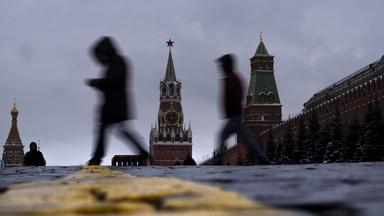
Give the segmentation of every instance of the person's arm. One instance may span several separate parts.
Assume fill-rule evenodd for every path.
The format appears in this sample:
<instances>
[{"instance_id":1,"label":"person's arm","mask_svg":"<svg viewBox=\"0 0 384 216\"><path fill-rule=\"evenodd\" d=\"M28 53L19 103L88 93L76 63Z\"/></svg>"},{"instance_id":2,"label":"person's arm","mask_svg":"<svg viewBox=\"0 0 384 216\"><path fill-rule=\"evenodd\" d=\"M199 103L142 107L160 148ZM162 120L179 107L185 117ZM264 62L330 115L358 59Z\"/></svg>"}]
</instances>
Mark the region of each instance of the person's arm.
<instances>
[{"instance_id":1,"label":"person's arm","mask_svg":"<svg viewBox=\"0 0 384 216\"><path fill-rule=\"evenodd\" d=\"M92 79L88 80L87 83L89 86L94 87L102 91L105 91L109 89L119 88L121 82L124 82L125 77L124 75L126 70L126 66L123 60L119 58L118 57L115 61L111 62L110 67L107 72L106 76L104 78Z\"/></svg>"}]
</instances>

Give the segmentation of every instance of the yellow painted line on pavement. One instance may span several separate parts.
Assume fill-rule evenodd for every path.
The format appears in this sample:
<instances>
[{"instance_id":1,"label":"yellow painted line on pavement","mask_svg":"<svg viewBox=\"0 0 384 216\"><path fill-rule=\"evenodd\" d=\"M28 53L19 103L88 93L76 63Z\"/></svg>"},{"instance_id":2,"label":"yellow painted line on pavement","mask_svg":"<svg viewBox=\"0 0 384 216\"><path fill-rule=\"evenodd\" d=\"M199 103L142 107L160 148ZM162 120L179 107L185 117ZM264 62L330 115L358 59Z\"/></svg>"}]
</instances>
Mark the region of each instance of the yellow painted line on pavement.
<instances>
[{"instance_id":1,"label":"yellow painted line on pavement","mask_svg":"<svg viewBox=\"0 0 384 216\"><path fill-rule=\"evenodd\" d=\"M0 196L0 215L131 215L138 216L169 215L192 216L201 215L224 216L231 215L242 216L259 215L263 216L282 215L295 215L291 212L279 210L257 203L237 193L223 190L219 188L174 178L156 177L137 177L118 171L114 171L102 166L89 166L61 180L20 184L11 186L8 191Z\"/></svg>"}]
</instances>

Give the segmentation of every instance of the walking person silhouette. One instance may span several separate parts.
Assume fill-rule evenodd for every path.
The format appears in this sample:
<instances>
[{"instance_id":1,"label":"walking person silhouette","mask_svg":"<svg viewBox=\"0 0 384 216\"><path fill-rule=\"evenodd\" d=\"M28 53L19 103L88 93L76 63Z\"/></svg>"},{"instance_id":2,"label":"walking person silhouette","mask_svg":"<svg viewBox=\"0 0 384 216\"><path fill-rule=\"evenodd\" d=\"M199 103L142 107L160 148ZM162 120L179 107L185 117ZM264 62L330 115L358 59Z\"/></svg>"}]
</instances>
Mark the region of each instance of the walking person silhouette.
<instances>
[{"instance_id":1,"label":"walking person silhouette","mask_svg":"<svg viewBox=\"0 0 384 216\"><path fill-rule=\"evenodd\" d=\"M124 121L133 119L133 114L130 90L130 70L129 65L125 59L120 55L114 45L112 38L108 37L102 37L91 50L91 51L97 62L103 66L104 70L104 75L102 78L94 79L87 79L85 84L101 92L101 104L99 114L97 137L92 158L88 161L87 165L100 165L105 153L105 143L107 130L116 125L118 128L119 133L123 138L132 143L134 148L147 160L148 158L148 153L143 144L135 133L127 128L124 123Z\"/></svg>"},{"instance_id":2,"label":"walking person silhouette","mask_svg":"<svg viewBox=\"0 0 384 216\"><path fill-rule=\"evenodd\" d=\"M222 91L223 107L225 114L225 116L228 120L219 135L219 141L216 149L218 153L214 156L214 165L223 165L223 157L225 146L225 141L233 134L237 134L242 141L248 148L258 159L260 163L265 165L272 164L268 158L252 138L250 133L248 129L242 121L243 113L243 107L242 103L243 99L243 86L237 72L235 72L235 65L234 58L232 54L227 54L223 56L216 60L220 68L223 75L222 81L223 85Z\"/></svg>"}]
</instances>

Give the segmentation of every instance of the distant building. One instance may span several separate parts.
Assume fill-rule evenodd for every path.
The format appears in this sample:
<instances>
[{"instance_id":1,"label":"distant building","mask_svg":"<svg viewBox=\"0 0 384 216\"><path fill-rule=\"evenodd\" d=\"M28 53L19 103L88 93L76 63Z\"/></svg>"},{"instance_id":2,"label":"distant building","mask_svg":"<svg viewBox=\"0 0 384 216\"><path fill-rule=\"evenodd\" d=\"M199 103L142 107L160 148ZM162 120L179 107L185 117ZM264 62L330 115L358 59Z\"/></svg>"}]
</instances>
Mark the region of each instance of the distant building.
<instances>
[{"instance_id":1,"label":"distant building","mask_svg":"<svg viewBox=\"0 0 384 216\"><path fill-rule=\"evenodd\" d=\"M4 148L2 158L3 162L6 167L17 166L23 166L24 151L23 150L24 146L22 144L19 133L17 125L17 121L18 111L15 104L11 111L12 121L12 123L10 131L8 137L4 146L2 147Z\"/></svg>"},{"instance_id":2,"label":"distant building","mask_svg":"<svg viewBox=\"0 0 384 216\"><path fill-rule=\"evenodd\" d=\"M151 128L149 141L150 147L151 165L170 166L183 163L187 156L192 156L192 130L190 124L187 129L184 124L184 116L181 103L181 82L177 80L173 63L171 48L173 43L170 39L168 42L169 52L168 61L164 80L160 82L160 103L157 122L154 127Z\"/></svg>"}]
</instances>

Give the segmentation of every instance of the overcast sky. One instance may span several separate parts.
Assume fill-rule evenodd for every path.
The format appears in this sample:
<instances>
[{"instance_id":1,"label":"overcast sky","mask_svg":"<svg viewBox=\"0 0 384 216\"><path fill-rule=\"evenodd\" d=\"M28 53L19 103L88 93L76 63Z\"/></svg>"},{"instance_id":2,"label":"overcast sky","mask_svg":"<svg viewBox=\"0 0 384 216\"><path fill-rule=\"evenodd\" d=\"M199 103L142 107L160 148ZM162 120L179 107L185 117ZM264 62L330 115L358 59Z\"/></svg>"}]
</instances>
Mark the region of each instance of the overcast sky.
<instances>
[{"instance_id":1,"label":"overcast sky","mask_svg":"<svg viewBox=\"0 0 384 216\"><path fill-rule=\"evenodd\" d=\"M219 100L219 76L214 60L221 55L230 52L237 56L238 66L247 88L250 76L249 58L253 55L259 42L259 33L263 30L263 39L270 54L275 55L275 75L282 104L284 118L299 113L304 102L316 92L381 57L384 53L384 2L379 0L361 1L348 0L340 1L268 1L242 0L148 1L75 1L0 1L0 146L4 145L11 125L10 111L13 105L13 97L16 97L19 113L18 124L25 152L31 141L39 140L48 165L83 165L90 157L93 144L95 108L97 104L97 93L84 85L84 79L99 76L101 69L89 56L89 47L101 36L108 35L115 38L121 51L133 65L133 86L138 118L133 123L134 127L147 143L151 125L156 119L159 106L159 81L164 77L168 53L165 42L170 38L175 41L173 54L176 76L182 83L182 102L186 125L191 122L193 133L193 157L199 161L206 155L211 153L216 142L216 136L221 126ZM109 165L112 155L132 153L126 144L111 136L104 163Z\"/></svg>"}]
</instances>

